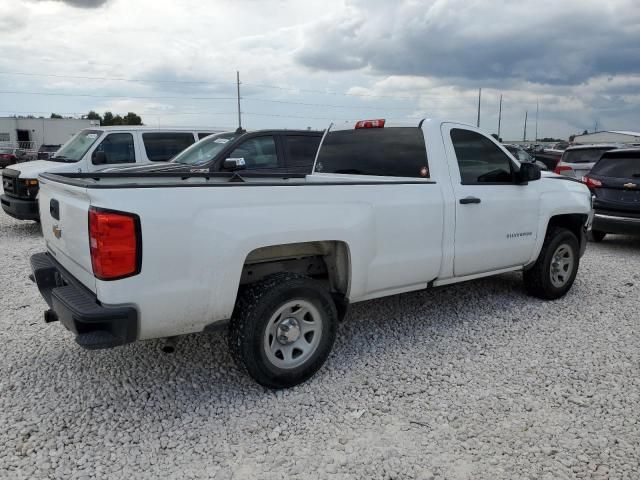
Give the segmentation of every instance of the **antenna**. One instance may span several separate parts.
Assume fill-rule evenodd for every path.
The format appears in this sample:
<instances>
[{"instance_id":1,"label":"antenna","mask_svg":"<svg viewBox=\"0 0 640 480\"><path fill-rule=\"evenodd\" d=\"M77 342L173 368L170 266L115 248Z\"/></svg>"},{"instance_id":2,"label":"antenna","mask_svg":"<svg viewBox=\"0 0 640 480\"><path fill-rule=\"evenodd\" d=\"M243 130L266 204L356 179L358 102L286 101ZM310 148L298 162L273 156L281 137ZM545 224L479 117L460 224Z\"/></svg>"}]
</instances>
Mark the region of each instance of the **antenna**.
<instances>
[{"instance_id":1,"label":"antenna","mask_svg":"<svg viewBox=\"0 0 640 480\"><path fill-rule=\"evenodd\" d=\"M236 133L241 134L239 133L244 133L241 122L241 109L240 98L241 100L240 93L240 84L239 71L236 72L237 94L237 101L238 123L238 129L237 127Z\"/></svg>"},{"instance_id":2,"label":"antenna","mask_svg":"<svg viewBox=\"0 0 640 480\"><path fill-rule=\"evenodd\" d=\"M500 95L499 108L498 128L497 137L498 135L498 141L500 141L501 124L501 120L502 104L503 96L502 94Z\"/></svg>"},{"instance_id":3,"label":"antenna","mask_svg":"<svg viewBox=\"0 0 640 480\"><path fill-rule=\"evenodd\" d=\"M538 122L539 106L539 102L537 99L536 106L536 113L535 132L535 142L539 141L538 140Z\"/></svg>"},{"instance_id":4,"label":"antenna","mask_svg":"<svg viewBox=\"0 0 640 480\"><path fill-rule=\"evenodd\" d=\"M478 103L477 122L477 126L479 129L480 125L480 120L481 112L480 114L481 104L481 87L479 90Z\"/></svg>"}]
</instances>

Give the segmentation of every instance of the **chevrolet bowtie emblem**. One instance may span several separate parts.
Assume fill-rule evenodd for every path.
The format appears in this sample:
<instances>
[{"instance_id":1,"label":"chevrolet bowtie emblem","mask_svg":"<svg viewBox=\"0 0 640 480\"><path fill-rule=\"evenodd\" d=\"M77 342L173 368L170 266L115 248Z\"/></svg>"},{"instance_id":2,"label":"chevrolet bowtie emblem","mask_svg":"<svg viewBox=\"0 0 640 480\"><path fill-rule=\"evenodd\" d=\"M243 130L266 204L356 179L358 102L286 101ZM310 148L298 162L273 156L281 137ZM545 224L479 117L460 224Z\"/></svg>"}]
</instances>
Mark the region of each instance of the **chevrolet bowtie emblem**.
<instances>
[{"instance_id":1,"label":"chevrolet bowtie emblem","mask_svg":"<svg viewBox=\"0 0 640 480\"><path fill-rule=\"evenodd\" d=\"M62 234L62 230L56 225L55 224L52 228L53 233L56 238L60 239Z\"/></svg>"},{"instance_id":2,"label":"chevrolet bowtie emblem","mask_svg":"<svg viewBox=\"0 0 640 480\"><path fill-rule=\"evenodd\" d=\"M629 189L633 189L637 187L637 184L633 183L630 182L623 185L624 188Z\"/></svg>"}]
</instances>

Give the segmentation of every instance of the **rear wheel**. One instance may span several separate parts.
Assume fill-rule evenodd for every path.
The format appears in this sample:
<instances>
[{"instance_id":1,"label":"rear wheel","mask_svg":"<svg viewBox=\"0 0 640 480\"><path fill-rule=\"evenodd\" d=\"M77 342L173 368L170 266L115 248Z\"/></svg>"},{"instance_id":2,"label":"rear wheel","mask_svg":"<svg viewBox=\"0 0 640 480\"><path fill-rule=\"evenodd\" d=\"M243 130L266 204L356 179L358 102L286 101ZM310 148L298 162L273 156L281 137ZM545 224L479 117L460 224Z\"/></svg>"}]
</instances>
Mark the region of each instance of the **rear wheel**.
<instances>
[{"instance_id":1,"label":"rear wheel","mask_svg":"<svg viewBox=\"0 0 640 480\"><path fill-rule=\"evenodd\" d=\"M532 295L545 299L556 299L565 295L571 287L575 279L579 264L579 247L577 238L570 230L558 227L550 227L547 231L542 249L536 262L532 268L524 272L523 278L526 290Z\"/></svg>"},{"instance_id":2,"label":"rear wheel","mask_svg":"<svg viewBox=\"0 0 640 480\"><path fill-rule=\"evenodd\" d=\"M230 349L237 364L246 370L255 381L269 388L284 388L293 386L307 380L325 363L335 339L337 327L337 311L329 292L318 282L303 275L284 273L271 276L262 281L247 287L240 293L229 329L228 340Z\"/></svg>"},{"instance_id":3,"label":"rear wheel","mask_svg":"<svg viewBox=\"0 0 640 480\"><path fill-rule=\"evenodd\" d=\"M607 233L602 231L596 230L592 230L590 234L590 239L595 242L598 243L602 242L605 237Z\"/></svg>"}]
</instances>

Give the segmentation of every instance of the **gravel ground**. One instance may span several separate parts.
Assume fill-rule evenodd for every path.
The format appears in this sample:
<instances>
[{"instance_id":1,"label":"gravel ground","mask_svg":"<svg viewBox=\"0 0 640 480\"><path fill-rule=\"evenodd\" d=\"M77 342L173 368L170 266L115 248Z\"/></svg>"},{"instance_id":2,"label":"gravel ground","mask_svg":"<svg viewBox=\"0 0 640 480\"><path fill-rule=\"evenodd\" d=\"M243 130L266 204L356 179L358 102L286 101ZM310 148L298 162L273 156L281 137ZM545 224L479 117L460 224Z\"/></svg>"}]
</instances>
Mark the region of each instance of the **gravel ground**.
<instances>
[{"instance_id":1,"label":"gravel ground","mask_svg":"<svg viewBox=\"0 0 640 480\"><path fill-rule=\"evenodd\" d=\"M563 300L547 303L526 297L517 274L354 305L327 364L310 382L290 390L273 393L258 386L235 369L221 333L184 337L174 355L161 354L158 342L144 342L109 351L82 351L60 324L43 324L44 302L28 278L28 255L45 249L38 224L14 221L0 212L0 475L4 478L209 478L224 479L341 478L489 479L638 478L640 455L640 407L638 294L640 290L640 239L613 235L602 244L590 244L571 292Z\"/></svg>"}]
</instances>

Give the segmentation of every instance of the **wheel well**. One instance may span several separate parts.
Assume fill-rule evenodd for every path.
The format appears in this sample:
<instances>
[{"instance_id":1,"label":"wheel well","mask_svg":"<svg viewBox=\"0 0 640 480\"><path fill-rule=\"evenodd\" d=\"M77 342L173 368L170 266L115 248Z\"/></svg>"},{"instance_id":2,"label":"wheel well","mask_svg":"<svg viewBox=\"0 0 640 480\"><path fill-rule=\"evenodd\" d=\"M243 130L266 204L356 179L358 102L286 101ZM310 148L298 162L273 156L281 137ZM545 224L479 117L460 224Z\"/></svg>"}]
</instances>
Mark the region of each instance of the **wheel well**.
<instances>
[{"instance_id":1,"label":"wheel well","mask_svg":"<svg viewBox=\"0 0 640 480\"><path fill-rule=\"evenodd\" d=\"M328 286L331 293L344 298L348 294L350 277L350 260L348 247L346 243L341 241L317 241L267 246L256 249L249 253L244 263L240 283L244 285L253 283L275 273L284 272L299 273L328 282Z\"/></svg>"},{"instance_id":2,"label":"wheel well","mask_svg":"<svg viewBox=\"0 0 640 480\"><path fill-rule=\"evenodd\" d=\"M587 215L581 214L563 214L551 217L547 229L553 226L567 228L575 235L578 240L579 244L582 242L582 238L583 228L587 219Z\"/></svg>"}]
</instances>

